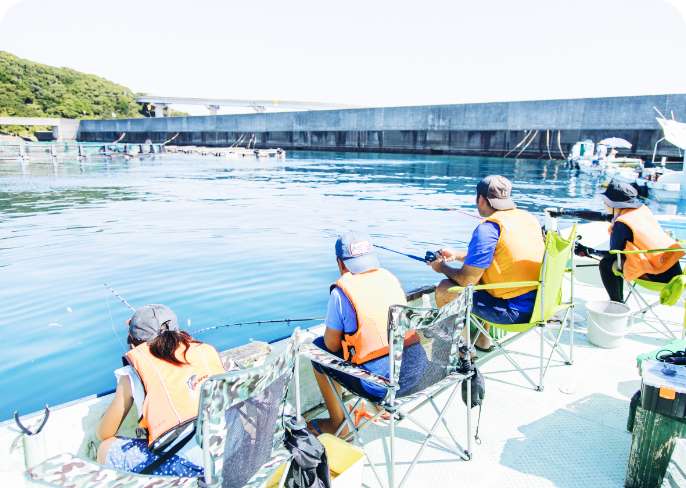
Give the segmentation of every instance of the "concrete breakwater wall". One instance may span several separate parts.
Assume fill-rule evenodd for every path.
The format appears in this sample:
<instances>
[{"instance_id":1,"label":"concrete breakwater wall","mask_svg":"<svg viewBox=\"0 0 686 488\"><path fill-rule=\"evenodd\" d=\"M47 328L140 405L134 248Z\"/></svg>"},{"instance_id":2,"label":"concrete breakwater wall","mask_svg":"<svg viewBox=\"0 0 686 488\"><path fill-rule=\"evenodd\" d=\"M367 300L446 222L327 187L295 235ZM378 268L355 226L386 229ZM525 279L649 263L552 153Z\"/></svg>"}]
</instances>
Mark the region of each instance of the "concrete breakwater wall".
<instances>
[{"instance_id":1,"label":"concrete breakwater wall","mask_svg":"<svg viewBox=\"0 0 686 488\"><path fill-rule=\"evenodd\" d=\"M649 157L662 134L656 121L653 106L669 117L672 112L678 117L686 118L686 94L666 95L444 105L227 115L81 121L78 140L103 142L114 140L126 133L123 142L139 143L149 139L153 142L161 142L179 133L173 144L182 145L227 146L241 139L244 144L253 137L257 148L276 147L288 149L463 154L533 157L561 159L576 141L587 138L597 141L605 137L616 136L629 140L634 146L628 154ZM663 141L658 147L658 156L680 158L677 148Z\"/></svg>"}]
</instances>

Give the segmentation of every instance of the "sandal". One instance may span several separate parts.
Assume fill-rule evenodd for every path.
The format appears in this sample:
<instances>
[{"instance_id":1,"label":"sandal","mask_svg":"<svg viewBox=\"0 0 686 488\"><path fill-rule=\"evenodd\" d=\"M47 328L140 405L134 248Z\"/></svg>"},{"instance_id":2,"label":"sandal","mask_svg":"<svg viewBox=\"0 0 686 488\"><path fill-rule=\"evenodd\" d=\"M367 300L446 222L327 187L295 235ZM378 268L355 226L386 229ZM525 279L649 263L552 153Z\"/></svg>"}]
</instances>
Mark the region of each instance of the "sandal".
<instances>
[{"instance_id":1,"label":"sandal","mask_svg":"<svg viewBox=\"0 0 686 488\"><path fill-rule=\"evenodd\" d=\"M494 345L490 345L489 347L485 348L479 347L481 346L474 345L475 349L482 352L487 353L493 352L496 348Z\"/></svg>"}]
</instances>

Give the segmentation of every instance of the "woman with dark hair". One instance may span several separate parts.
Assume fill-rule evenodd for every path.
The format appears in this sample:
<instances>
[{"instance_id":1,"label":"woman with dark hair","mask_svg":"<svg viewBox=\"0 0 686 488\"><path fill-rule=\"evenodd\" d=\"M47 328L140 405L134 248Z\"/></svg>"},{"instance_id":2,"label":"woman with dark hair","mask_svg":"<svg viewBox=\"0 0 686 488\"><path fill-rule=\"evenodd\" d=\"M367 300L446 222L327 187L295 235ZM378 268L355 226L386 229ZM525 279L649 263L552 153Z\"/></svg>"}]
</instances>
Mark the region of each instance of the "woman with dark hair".
<instances>
[{"instance_id":1,"label":"woman with dark hair","mask_svg":"<svg viewBox=\"0 0 686 488\"><path fill-rule=\"evenodd\" d=\"M177 318L173 311L164 305L152 304L137 309L129 321L128 342L131 348L124 356L125 366L114 371L118 381L113 400L101 419L97 433L102 442L98 450L98 462L117 469L139 473L185 477L201 476L203 472L202 451L194 439L195 419L198 413L200 386L209 376L225 372L221 359L213 347L196 340L179 328ZM115 436L133 403L137 409L140 429L145 431L147 439L133 439Z\"/></svg>"}]
</instances>

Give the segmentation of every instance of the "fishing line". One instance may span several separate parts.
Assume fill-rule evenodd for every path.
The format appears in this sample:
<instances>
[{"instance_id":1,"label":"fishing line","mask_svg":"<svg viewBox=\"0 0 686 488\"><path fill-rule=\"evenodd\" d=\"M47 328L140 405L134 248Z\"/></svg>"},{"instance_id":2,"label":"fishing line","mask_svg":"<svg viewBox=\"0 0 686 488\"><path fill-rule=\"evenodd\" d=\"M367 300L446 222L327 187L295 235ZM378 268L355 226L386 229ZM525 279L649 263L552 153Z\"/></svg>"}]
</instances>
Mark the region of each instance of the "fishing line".
<instances>
[{"instance_id":1,"label":"fishing line","mask_svg":"<svg viewBox=\"0 0 686 488\"><path fill-rule=\"evenodd\" d=\"M110 286L106 283L102 284L108 289L110 290L110 292L120 300L120 302L130 309L131 311L135 312L136 310L129 302L118 293Z\"/></svg>"},{"instance_id":2,"label":"fishing line","mask_svg":"<svg viewBox=\"0 0 686 488\"><path fill-rule=\"evenodd\" d=\"M106 300L110 322L111 328L113 333L118 341L122 347L123 350L126 350L126 347L123 342L119 336L116 332L114 325L114 322L111 310L110 303L110 295L106 293Z\"/></svg>"},{"instance_id":3,"label":"fishing line","mask_svg":"<svg viewBox=\"0 0 686 488\"><path fill-rule=\"evenodd\" d=\"M217 329L229 327L239 327L245 325L273 324L282 323L286 323L286 324L303 322L320 321L325 319L322 317L315 317L313 318L282 319L266 320L252 321L233 323L214 326L201 329L192 332L195 335Z\"/></svg>"}]
</instances>

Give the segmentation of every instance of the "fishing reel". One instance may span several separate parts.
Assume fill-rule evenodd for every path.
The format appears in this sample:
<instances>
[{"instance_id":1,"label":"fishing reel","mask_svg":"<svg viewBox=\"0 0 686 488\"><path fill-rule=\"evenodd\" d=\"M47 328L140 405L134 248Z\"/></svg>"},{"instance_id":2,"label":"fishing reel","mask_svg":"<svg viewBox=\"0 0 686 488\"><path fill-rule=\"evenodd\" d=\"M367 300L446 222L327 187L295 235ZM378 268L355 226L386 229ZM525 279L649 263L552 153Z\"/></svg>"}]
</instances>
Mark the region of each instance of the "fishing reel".
<instances>
[{"instance_id":1,"label":"fishing reel","mask_svg":"<svg viewBox=\"0 0 686 488\"><path fill-rule=\"evenodd\" d=\"M425 262L430 263L436 261L438 258L438 254L437 252L427 251L424 258Z\"/></svg>"}]
</instances>

